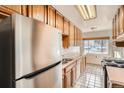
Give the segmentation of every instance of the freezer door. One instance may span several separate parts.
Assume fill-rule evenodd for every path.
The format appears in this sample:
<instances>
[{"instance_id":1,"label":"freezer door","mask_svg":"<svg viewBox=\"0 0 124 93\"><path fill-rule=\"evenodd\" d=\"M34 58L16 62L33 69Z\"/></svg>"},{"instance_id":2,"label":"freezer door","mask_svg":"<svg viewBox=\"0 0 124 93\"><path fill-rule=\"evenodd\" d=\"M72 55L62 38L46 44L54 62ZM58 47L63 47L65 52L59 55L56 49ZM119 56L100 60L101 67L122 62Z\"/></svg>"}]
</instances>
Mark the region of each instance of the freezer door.
<instances>
[{"instance_id":1,"label":"freezer door","mask_svg":"<svg viewBox=\"0 0 124 93\"><path fill-rule=\"evenodd\" d=\"M17 87L32 88L61 88L62 86L62 74L61 76L62 70L60 69L62 65L61 61L60 63L59 61L56 65L56 62L53 66L51 65L53 67L48 66L48 68L46 67L42 69L28 74L16 80L16 83ZM33 85L29 82L34 81L33 84ZM21 83L21 87L20 85Z\"/></svg>"},{"instance_id":2,"label":"freezer door","mask_svg":"<svg viewBox=\"0 0 124 93\"><path fill-rule=\"evenodd\" d=\"M15 15L13 18L13 23L15 31L15 47L16 47L15 51L16 57L15 56L16 63L15 61L16 69L16 79L21 77L22 76L40 69L46 67L51 64L55 63L61 60L61 54L62 42L61 33L57 30L59 29L54 28L44 24L45 23L39 22L40 21L29 19L31 18L24 17L20 15ZM33 79L28 81L30 83L25 83L25 80L22 80L22 82L18 83L17 86L22 87L33 87L34 85L34 81ZM55 76L61 77L59 76L52 73L56 73L61 73L59 72L61 68L57 68L57 71L54 70L50 71L49 70L48 76L51 77L58 78ZM53 80L46 78L47 82L48 81L50 80L51 82L55 80L52 78ZM43 76L47 76L45 73ZM45 86L47 87L51 87L51 85L49 86ZM49 73L52 72L51 74ZM53 72L54 71L56 72ZM52 74L52 77L51 75Z\"/></svg>"},{"instance_id":3,"label":"freezer door","mask_svg":"<svg viewBox=\"0 0 124 93\"><path fill-rule=\"evenodd\" d=\"M49 65L57 62L61 60L62 59L61 54L61 47L62 43L61 45L62 40L60 31L58 31L58 29L52 27L47 25L42 24L44 23L38 22L34 20L33 23L32 39L32 58L34 70L41 69L39 68L45 67Z\"/></svg>"}]
</instances>

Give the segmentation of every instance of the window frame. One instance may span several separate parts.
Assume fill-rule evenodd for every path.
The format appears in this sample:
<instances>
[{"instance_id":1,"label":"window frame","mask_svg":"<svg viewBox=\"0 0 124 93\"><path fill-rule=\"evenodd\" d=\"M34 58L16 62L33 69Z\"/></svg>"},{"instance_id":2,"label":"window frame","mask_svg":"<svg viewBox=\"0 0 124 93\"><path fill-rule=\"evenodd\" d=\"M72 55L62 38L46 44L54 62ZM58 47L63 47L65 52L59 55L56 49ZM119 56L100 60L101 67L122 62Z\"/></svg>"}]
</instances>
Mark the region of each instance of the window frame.
<instances>
[{"instance_id":1,"label":"window frame","mask_svg":"<svg viewBox=\"0 0 124 93\"><path fill-rule=\"evenodd\" d=\"M94 54L109 54L109 39L99 39L100 42L101 42L100 47L101 47L101 52L96 52L95 50ZM89 44L90 44L90 41L92 41L95 42L95 39L92 39L92 40L83 40L83 44L84 44L83 49L84 49L84 54L94 53L93 52L90 52L90 50L89 47L91 46ZM103 46L104 40L106 40L107 45L105 45L107 50L106 51L103 51L104 50L102 46ZM85 49L85 45L86 43L85 42L87 42L88 45L88 49L87 50ZM98 40L98 39L97 40ZM95 53L96 52L96 53Z\"/></svg>"}]
</instances>

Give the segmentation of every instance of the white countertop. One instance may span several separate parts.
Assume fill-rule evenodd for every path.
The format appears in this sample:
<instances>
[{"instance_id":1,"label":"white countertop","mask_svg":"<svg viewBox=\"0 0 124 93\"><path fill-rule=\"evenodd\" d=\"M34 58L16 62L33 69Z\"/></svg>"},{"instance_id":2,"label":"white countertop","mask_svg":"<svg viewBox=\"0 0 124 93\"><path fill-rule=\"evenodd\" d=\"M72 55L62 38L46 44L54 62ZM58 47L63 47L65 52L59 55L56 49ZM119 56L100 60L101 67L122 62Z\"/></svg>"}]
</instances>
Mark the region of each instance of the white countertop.
<instances>
[{"instance_id":1,"label":"white countertop","mask_svg":"<svg viewBox=\"0 0 124 93\"><path fill-rule=\"evenodd\" d=\"M120 68L116 67L107 66L107 71L108 77L110 82L114 84L124 85L124 68Z\"/></svg>"},{"instance_id":2,"label":"white countertop","mask_svg":"<svg viewBox=\"0 0 124 93\"><path fill-rule=\"evenodd\" d=\"M66 62L68 63L62 64L62 69L66 68L68 66L74 62L82 57L83 56L79 56L72 59L74 60L71 61Z\"/></svg>"}]
</instances>

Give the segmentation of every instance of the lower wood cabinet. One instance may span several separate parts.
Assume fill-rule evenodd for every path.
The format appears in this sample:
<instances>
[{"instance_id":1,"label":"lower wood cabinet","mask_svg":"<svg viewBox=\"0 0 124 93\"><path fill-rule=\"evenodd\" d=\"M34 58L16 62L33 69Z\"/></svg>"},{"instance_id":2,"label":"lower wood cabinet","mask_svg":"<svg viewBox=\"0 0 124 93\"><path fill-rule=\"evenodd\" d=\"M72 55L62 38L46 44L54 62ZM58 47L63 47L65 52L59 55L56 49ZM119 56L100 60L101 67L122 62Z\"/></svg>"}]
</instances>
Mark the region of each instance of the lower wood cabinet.
<instances>
[{"instance_id":1,"label":"lower wood cabinet","mask_svg":"<svg viewBox=\"0 0 124 93\"><path fill-rule=\"evenodd\" d=\"M72 76L71 78L72 74L71 70L69 71L65 74L65 83L67 84L65 84L67 88L73 87L72 86Z\"/></svg>"},{"instance_id":2,"label":"lower wood cabinet","mask_svg":"<svg viewBox=\"0 0 124 93\"><path fill-rule=\"evenodd\" d=\"M79 78L80 74L82 74L85 70L86 65L85 62L85 57L80 57L79 59L75 60L75 62L69 64L67 67L63 68L62 72L62 76L63 88L69 88L73 87L77 79Z\"/></svg>"},{"instance_id":3,"label":"lower wood cabinet","mask_svg":"<svg viewBox=\"0 0 124 93\"><path fill-rule=\"evenodd\" d=\"M72 87L75 82L76 78L76 67L75 65L72 69Z\"/></svg>"},{"instance_id":4,"label":"lower wood cabinet","mask_svg":"<svg viewBox=\"0 0 124 93\"><path fill-rule=\"evenodd\" d=\"M73 87L74 84L76 79L76 62L75 62L71 64L67 67L63 69L63 88L69 88Z\"/></svg>"}]
</instances>

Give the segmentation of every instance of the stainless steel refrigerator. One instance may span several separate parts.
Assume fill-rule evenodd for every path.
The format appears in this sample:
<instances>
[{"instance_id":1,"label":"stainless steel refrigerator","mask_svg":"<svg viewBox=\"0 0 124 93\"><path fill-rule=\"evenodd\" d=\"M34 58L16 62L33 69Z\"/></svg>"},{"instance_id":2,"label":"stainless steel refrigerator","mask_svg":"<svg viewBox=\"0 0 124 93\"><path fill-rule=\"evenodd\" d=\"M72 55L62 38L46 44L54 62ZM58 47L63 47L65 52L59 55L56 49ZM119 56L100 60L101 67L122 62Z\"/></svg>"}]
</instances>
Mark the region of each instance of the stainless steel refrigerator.
<instances>
[{"instance_id":1,"label":"stainless steel refrigerator","mask_svg":"<svg viewBox=\"0 0 124 93\"><path fill-rule=\"evenodd\" d=\"M61 59L62 39L60 31L57 29L47 25L37 20L26 17L23 16L18 14L15 14L3 20L0 24L0 87L7 87L32 88L57 88L61 88L62 86L62 70L61 65L62 67Z\"/></svg>"}]
</instances>

